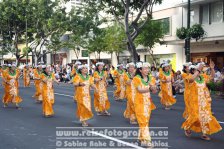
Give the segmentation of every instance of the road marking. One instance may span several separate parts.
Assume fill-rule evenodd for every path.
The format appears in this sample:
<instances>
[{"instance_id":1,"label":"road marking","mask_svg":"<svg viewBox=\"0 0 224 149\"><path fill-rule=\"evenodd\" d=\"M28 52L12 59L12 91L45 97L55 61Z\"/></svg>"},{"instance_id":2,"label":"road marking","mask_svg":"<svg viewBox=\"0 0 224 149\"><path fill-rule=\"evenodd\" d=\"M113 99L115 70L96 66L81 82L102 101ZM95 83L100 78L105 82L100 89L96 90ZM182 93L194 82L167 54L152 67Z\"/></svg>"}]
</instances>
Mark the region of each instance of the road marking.
<instances>
[{"instance_id":1,"label":"road marking","mask_svg":"<svg viewBox=\"0 0 224 149\"><path fill-rule=\"evenodd\" d=\"M89 140L87 139L92 140L94 139L90 137L81 138L83 137L56 137L56 139L58 139L65 140L63 139L67 140L65 139L79 140L77 139L84 140ZM169 138L167 137L152 137L153 140L166 140ZM137 140L137 138L135 137L130 137L128 138L116 138L116 139L131 140ZM104 138L94 138L98 140L98 139L101 140L106 139Z\"/></svg>"},{"instance_id":2,"label":"road marking","mask_svg":"<svg viewBox=\"0 0 224 149\"><path fill-rule=\"evenodd\" d=\"M89 132L96 135L100 136L104 138L118 142L128 146L133 147L137 149L145 149L143 148L138 146L131 143L126 142L115 138L104 135L103 134L88 130L87 131Z\"/></svg>"},{"instance_id":3,"label":"road marking","mask_svg":"<svg viewBox=\"0 0 224 149\"><path fill-rule=\"evenodd\" d=\"M115 92L113 91L106 91L109 92Z\"/></svg>"},{"instance_id":4,"label":"road marking","mask_svg":"<svg viewBox=\"0 0 224 149\"><path fill-rule=\"evenodd\" d=\"M75 97L72 95L68 95L60 93L54 93L54 94L62 96L73 97L71 98ZM106 91L109 92L114 92L112 91Z\"/></svg>"},{"instance_id":5,"label":"road marking","mask_svg":"<svg viewBox=\"0 0 224 149\"><path fill-rule=\"evenodd\" d=\"M224 124L224 122L218 121L219 123Z\"/></svg>"},{"instance_id":6,"label":"road marking","mask_svg":"<svg viewBox=\"0 0 224 149\"><path fill-rule=\"evenodd\" d=\"M75 96L69 95L58 93L54 93L54 94L62 96L72 97L73 98Z\"/></svg>"},{"instance_id":7,"label":"road marking","mask_svg":"<svg viewBox=\"0 0 224 149\"><path fill-rule=\"evenodd\" d=\"M117 128L128 129L133 128L137 129L140 127L88 127L89 129L93 129L106 128ZM56 127L56 129L83 129L83 127ZM168 127L149 127L149 129L168 129Z\"/></svg>"},{"instance_id":8,"label":"road marking","mask_svg":"<svg viewBox=\"0 0 224 149\"><path fill-rule=\"evenodd\" d=\"M111 90L107 91L108 92L115 92L113 91L109 91ZM90 91L95 91L92 89L90 89Z\"/></svg>"},{"instance_id":9,"label":"road marking","mask_svg":"<svg viewBox=\"0 0 224 149\"><path fill-rule=\"evenodd\" d=\"M54 94L62 96L70 97L74 98L74 96L70 95L63 94L59 93L54 93ZM220 124L224 124L224 122L218 121ZM114 92L112 91L106 91L109 92Z\"/></svg>"}]
</instances>

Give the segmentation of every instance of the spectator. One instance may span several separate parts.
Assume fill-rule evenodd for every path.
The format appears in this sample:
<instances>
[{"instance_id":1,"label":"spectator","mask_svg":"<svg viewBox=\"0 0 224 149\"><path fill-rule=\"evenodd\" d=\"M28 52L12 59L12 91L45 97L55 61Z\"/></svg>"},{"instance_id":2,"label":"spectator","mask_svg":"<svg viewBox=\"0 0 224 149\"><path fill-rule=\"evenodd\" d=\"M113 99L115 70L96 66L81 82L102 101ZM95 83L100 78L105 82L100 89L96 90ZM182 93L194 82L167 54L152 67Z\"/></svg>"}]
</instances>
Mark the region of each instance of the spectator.
<instances>
[{"instance_id":1,"label":"spectator","mask_svg":"<svg viewBox=\"0 0 224 149\"><path fill-rule=\"evenodd\" d=\"M216 69L215 72L214 82L217 82L221 80L221 76L222 77L220 72L219 69Z\"/></svg>"},{"instance_id":2,"label":"spectator","mask_svg":"<svg viewBox=\"0 0 224 149\"><path fill-rule=\"evenodd\" d=\"M174 80L174 85L173 83L174 88L177 93L183 93L184 89L184 82L181 75L181 71L178 70L176 73Z\"/></svg>"},{"instance_id":3,"label":"spectator","mask_svg":"<svg viewBox=\"0 0 224 149\"><path fill-rule=\"evenodd\" d=\"M152 66L151 69L151 73L153 77L157 80L159 75L159 73L156 68L157 67Z\"/></svg>"}]
</instances>

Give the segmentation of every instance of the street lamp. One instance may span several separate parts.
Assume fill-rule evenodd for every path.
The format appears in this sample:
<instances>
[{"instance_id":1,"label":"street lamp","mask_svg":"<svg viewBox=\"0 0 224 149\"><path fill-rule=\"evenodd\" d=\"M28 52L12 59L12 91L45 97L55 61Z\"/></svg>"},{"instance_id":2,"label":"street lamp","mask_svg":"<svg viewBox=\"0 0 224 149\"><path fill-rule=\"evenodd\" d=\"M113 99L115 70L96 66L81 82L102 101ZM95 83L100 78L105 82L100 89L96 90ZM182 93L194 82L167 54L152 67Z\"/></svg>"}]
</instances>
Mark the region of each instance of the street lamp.
<instances>
[{"instance_id":1,"label":"street lamp","mask_svg":"<svg viewBox=\"0 0 224 149\"><path fill-rule=\"evenodd\" d=\"M1 53L1 64L3 64L3 46L2 41L3 43L3 37L1 35L0 39L0 43ZM2 35L2 30L1 33Z\"/></svg>"},{"instance_id":2,"label":"street lamp","mask_svg":"<svg viewBox=\"0 0 224 149\"><path fill-rule=\"evenodd\" d=\"M26 58L26 64L28 64L28 49L27 51L28 47L28 42L27 37L28 39L27 35L28 37L27 32L27 10L26 13L26 17L25 15L26 22L25 23L26 35L25 34L26 42L26 51L27 49Z\"/></svg>"},{"instance_id":3,"label":"street lamp","mask_svg":"<svg viewBox=\"0 0 224 149\"><path fill-rule=\"evenodd\" d=\"M190 52L190 40L191 38L189 33L188 32L187 38L185 40L185 48L186 62L190 62L191 61ZM190 3L191 5L190 0L188 0L188 5L187 20L187 28L189 32L190 26Z\"/></svg>"}]
</instances>

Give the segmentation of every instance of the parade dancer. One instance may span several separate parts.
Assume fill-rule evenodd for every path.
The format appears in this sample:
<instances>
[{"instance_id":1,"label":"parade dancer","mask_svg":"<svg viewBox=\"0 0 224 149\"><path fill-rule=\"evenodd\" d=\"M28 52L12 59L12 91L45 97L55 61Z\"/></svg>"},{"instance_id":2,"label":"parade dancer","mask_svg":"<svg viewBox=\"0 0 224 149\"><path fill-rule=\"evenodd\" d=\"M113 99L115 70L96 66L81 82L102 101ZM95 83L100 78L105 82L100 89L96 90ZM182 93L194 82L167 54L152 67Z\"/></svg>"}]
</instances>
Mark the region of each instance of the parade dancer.
<instances>
[{"instance_id":1,"label":"parade dancer","mask_svg":"<svg viewBox=\"0 0 224 149\"><path fill-rule=\"evenodd\" d=\"M150 93L151 90L154 94L156 91L156 86L150 84L150 79L149 74L150 64L148 63L138 63L136 64L137 68L136 75L133 79L133 83L136 90L135 102L134 103L136 116L139 126L139 134L138 138L142 145L147 146L152 146L151 141L151 137L149 131L149 127L148 127L152 109L152 105Z\"/></svg>"},{"instance_id":2,"label":"parade dancer","mask_svg":"<svg viewBox=\"0 0 224 149\"><path fill-rule=\"evenodd\" d=\"M22 101L21 97L19 95L19 85L18 80L20 76L20 71L16 68L16 64L9 64L8 66L9 68L7 72L5 72L3 79L3 80L5 87L5 95L3 97L3 101L4 107L8 107L8 104L11 103L15 104L17 109L21 109L19 105Z\"/></svg>"},{"instance_id":3,"label":"parade dancer","mask_svg":"<svg viewBox=\"0 0 224 149\"><path fill-rule=\"evenodd\" d=\"M193 77L192 76L190 73L190 69L188 68L193 64L190 62L183 65L183 70L182 79L183 77L185 87L183 88L185 88L184 93L184 94L185 110L183 114L183 116L186 120L187 119L189 111L189 103L191 99L191 94L190 89L189 78Z\"/></svg>"},{"instance_id":4,"label":"parade dancer","mask_svg":"<svg viewBox=\"0 0 224 149\"><path fill-rule=\"evenodd\" d=\"M2 85L4 89L4 93L5 91L6 93L5 89L6 90L5 86L5 82L4 82L6 75L8 72L8 68L6 64L3 64L1 70L1 75L3 82L2 80ZM5 96L4 94L3 99L4 101Z\"/></svg>"},{"instance_id":5,"label":"parade dancer","mask_svg":"<svg viewBox=\"0 0 224 149\"><path fill-rule=\"evenodd\" d=\"M42 96L42 83L41 79L42 69L42 65L38 65L36 69L34 69L34 77L33 77L36 90L36 91L33 97L35 98L37 103L41 103L43 99Z\"/></svg>"},{"instance_id":6,"label":"parade dancer","mask_svg":"<svg viewBox=\"0 0 224 149\"><path fill-rule=\"evenodd\" d=\"M81 66L81 62L80 61L76 61L72 69L71 76L72 80L74 78L77 73L78 67L80 64Z\"/></svg>"},{"instance_id":7,"label":"parade dancer","mask_svg":"<svg viewBox=\"0 0 224 149\"><path fill-rule=\"evenodd\" d=\"M71 75L71 81L70 82L72 83L74 78L77 73L78 69L78 66L82 64L81 63L80 61L76 61L72 70ZM76 96L76 87L74 87L75 92L74 93L74 97L73 98L75 103L77 101Z\"/></svg>"},{"instance_id":8,"label":"parade dancer","mask_svg":"<svg viewBox=\"0 0 224 149\"><path fill-rule=\"evenodd\" d=\"M114 73L114 74L116 89L114 92L114 96L116 101L122 100L125 99L126 95L125 94L125 83L124 78L125 70L123 68L123 64L119 64L121 65L117 65L117 69Z\"/></svg>"},{"instance_id":9,"label":"parade dancer","mask_svg":"<svg viewBox=\"0 0 224 149\"><path fill-rule=\"evenodd\" d=\"M23 75L24 83L24 87L29 87L30 85L30 72L29 65L25 65L24 69L23 70Z\"/></svg>"},{"instance_id":10,"label":"parade dancer","mask_svg":"<svg viewBox=\"0 0 224 149\"><path fill-rule=\"evenodd\" d=\"M96 70L93 75L96 87L98 91L99 92L94 92L94 104L95 110L97 113L97 115L104 115L108 116L111 114L107 111L110 107L110 103L108 99L107 90L107 80L106 82L107 76L107 72L103 70L104 64L103 62L99 62L97 63L96 64Z\"/></svg>"},{"instance_id":11,"label":"parade dancer","mask_svg":"<svg viewBox=\"0 0 224 149\"><path fill-rule=\"evenodd\" d=\"M168 63L164 63L162 66L162 70L160 71L159 76L161 88L161 103L165 108L166 110L170 110L170 107L174 104L176 103L176 99L174 97L173 99L172 88L172 84L174 81L174 77L173 79L172 73L170 69L170 65Z\"/></svg>"},{"instance_id":12,"label":"parade dancer","mask_svg":"<svg viewBox=\"0 0 224 149\"><path fill-rule=\"evenodd\" d=\"M54 113L53 107L55 99L54 94L53 82L55 81L55 82L59 83L59 81L55 79L54 73L51 73L50 68L52 66L47 66L47 67L44 65L42 66L43 72L41 75L42 87L42 97L43 99L42 104L42 108L43 116L49 118L47 117L51 117L55 114Z\"/></svg>"},{"instance_id":13,"label":"parade dancer","mask_svg":"<svg viewBox=\"0 0 224 149\"><path fill-rule=\"evenodd\" d=\"M208 135L214 134L222 129L220 125L216 119L212 114L211 109L211 98L207 91L208 90L206 85L210 80L214 79L215 74L214 67L215 66L213 62L210 63L211 72L211 76L201 73L203 68L202 64L195 66L194 65L190 66L190 72L192 75L188 80L190 83L190 92L192 96L191 97L189 104L189 111L188 116L186 120L182 125L182 127L185 131L185 136L190 137L192 132L191 131L198 133L202 132L201 139L209 141L211 139Z\"/></svg>"},{"instance_id":14,"label":"parade dancer","mask_svg":"<svg viewBox=\"0 0 224 149\"><path fill-rule=\"evenodd\" d=\"M95 85L94 86L94 81L93 77L89 76L88 73L88 65L80 65L79 68L77 75L74 77L73 81L74 85L76 88L77 109L77 116L82 124L83 127L87 127L88 125L86 121L92 118L93 116L93 114L91 108L91 102L90 91L90 87L94 88L96 93L98 91Z\"/></svg>"},{"instance_id":15,"label":"parade dancer","mask_svg":"<svg viewBox=\"0 0 224 149\"><path fill-rule=\"evenodd\" d=\"M126 66L127 69L127 73L125 73L124 80L126 84L126 93L127 101L127 105L126 109L124 113L124 117L130 120L130 124L137 124L135 113L134 101L136 93L135 87L134 86L133 81L132 81L135 75L135 64L133 63L128 63Z\"/></svg>"}]
</instances>

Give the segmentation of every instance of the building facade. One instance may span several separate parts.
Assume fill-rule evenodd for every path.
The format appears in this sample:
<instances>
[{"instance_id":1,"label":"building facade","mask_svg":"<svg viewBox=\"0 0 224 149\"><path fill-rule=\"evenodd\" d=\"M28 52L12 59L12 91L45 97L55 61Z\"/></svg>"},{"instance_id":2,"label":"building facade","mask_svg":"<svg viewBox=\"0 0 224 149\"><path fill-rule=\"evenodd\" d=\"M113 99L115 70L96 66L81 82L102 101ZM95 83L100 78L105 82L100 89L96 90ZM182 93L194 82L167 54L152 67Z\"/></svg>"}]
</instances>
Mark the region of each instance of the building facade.
<instances>
[{"instance_id":1,"label":"building facade","mask_svg":"<svg viewBox=\"0 0 224 149\"><path fill-rule=\"evenodd\" d=\"M194 62L205 61L203 62L209 63L211 60L214 61L219 68L223 68L224 64L224 0L191 0L191 25L197 24L201 24L207 34L201 39L197 41L191 39L191 61ZM161 21L163 29L164 35L164 40L163 44L156 44L154 48L152 49L153 53L153 57L159 65L165 60L170 60L175 71L176 70L181 70L183 64L186 60L185 55L185 41L179 39L176 35L176 29L183 27L187 27L187 0L164 0L162 4L154 6L153 15L153 19ZM129 52L125 51L119 54L102 52L103 53L94 53L88 54L87 50L81 48L78 50L73 50L63 49L56 53L48 54L44 60L48 65L52 63L59 64L73 63L77 60L87 63L96 63L99 59L106 63L110 63L115 66L119 63L127 63L131 61L131 56ZM137 47L140 60L145 61L152 63L152 57L150 53L146 51L144 47L140 46ZM83 4L81 0L70 0L67 4L70 8L75 7L79 7ZM5 59L16 59L11 55L7 55L2 58ZM63 38L68 38L66 34Z\"/></svg>"},{"instance_id":2,"label":"building facade","mask_svg":"<svg viewBox=\"0 0 224 149\"><path fill-rule=\"evenodd\" d=\"M201 24L204 29L206 33L205 37L197 41L191 39L191 62L198 62L203 61L209 63L211 60L214 61L219 68L223 68L224 60L224 12L223 14L224 6L224 0L191 0L191 25L197 24ZM162 22L163 31L165 35L163 44L156 44L153 49L153 56L157 63L158 64L162 63L165 60L170 60L174 70L181 70L183 64L186 60L185 53L185 41L179 39L176 35L176 29L183 27L187 27L187 0L164 0L162 4L154 7L153 14L153 19L158 20ZM100 56L101 61L112 63L112 65L116 66L118 62L122 63L126 63L131 61L131 56L128 51L124 51L118 55L115 54L101 53ZM152 57L150 53L144 50L145 48L141 46L137 46L138 52L141 61L147 61L152 63ZM87 57L83 56L82 51L86 51L82 48L77 59L88 62L88 60L93 63L99 59L99 55L96 53L92 53ZM74 62L77 58L77 57L74 51L67 51L67 58L62 63Z\"/></svg>"},{"instance_id":3,"label":"building facade","mask_svg":"<svg viewBox=\"0 0 224 149\"><path fill-rule=\"evenodd\" d=\"M207 63L213 60L219 68L223 68L224 64L224 10L224 0L191 0L191 25L197 24L201 24L204 29L206 33L205 37L197 41L191 39L191 62L198 62L203 61ZM164 60L170 60L175 70L182 70L182 64L186 61L185 54L185 48L184 50L185 41L181 40L176 37L176 28L187 27L187 0L175 0L173 4L167 0L165 0L161 6L157 6L153 13L153 19L157 20L161 20L165 28L164 44L162 45L157 44L153 50L154 56L158 63L160 63ZM142 61L147 61L151 62L152 59L149 53L142 51L144 52L139 52Z\"/></svg>"}]
</instances>

